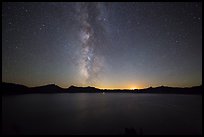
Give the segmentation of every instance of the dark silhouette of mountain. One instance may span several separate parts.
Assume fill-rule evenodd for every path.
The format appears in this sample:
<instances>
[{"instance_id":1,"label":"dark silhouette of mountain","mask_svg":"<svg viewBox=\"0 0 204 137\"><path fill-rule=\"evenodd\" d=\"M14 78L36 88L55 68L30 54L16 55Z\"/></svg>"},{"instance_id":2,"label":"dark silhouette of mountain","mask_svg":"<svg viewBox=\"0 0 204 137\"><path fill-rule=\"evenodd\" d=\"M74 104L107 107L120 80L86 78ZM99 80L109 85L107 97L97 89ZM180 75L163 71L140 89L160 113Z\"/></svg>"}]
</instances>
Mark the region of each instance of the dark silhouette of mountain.
<instances>
[{"instance_id":1,"label":"dark silhouette of mountain","mask_svg":"<svg viewBox=\"0 0 204 137\"><path fill-rule=\"evenodd\" d=\"M89 87L81 87L71 86L66 90L69 92L73 92L71 93L78 92L93 92L91 93L101 92L100 89L96 89L98 88L87 86Z\"/></svg>"},{"instance_id":2,"label":"dark silhouette of mountain","mask_svg":"<svg viewBox=\"0 0 204 137\"><path fill-rule=\"evenodd\" d=\"M32 91L30 91L34 93L35 91L39 93L39 92L42 93L54 93L58 92L56 93L63 92L63 89L58 86L54 84L49 84L51 85L47 85L36 87L31 88Z\"/></svg>"},{"instance_id":3,"label":"dark silhouette of mountain","mask_svg":"<svg viewBox=\"0 0 204 137\"><path fill-rule=\"evenodd\" d=\"M183 88L175 87L171 87L163 86L152 88L152 87L144 89L143 89L136 91L139 93L155 93L159 94L157 93L163 94L161 93L172 94L202 94L202 84L201 86L189 87Z\"/></svg>"},{"instance_id":4,"label":"dark silhouette of mountain","mask_svg":"<svg viewBox=\"0 0 204 137\"><path fill-rule=\"evenodd\" d=\"M144 89L126 90L125 89L121 90L120 89L114 90L109 90L105 89L105 90L98 89L94 87L82 87L70 86L69 88L65 89L58 86L54 84L46 85L45 86L33 87L30 88L23 85L2 82L1 85L1 93L5 95L16 94L36 93L142 93L161 94L193 94L202 95L202 84L201 86L189 87L187 88L171 87L162 86L153 88L151 87Z\"/></svg>"},{"instance_id":5,"label":"dark silhouette of mountain","mask_svg":"<svg viewBox=\"0 0 204 137\"><path fill-rule=\"evenodd\" d=\"M1 93L4 94L12 94L27 93L29 89L29 88L23 85L18 84L8 83L2 82L1 85Z\"/></svg>"}]
</instances>

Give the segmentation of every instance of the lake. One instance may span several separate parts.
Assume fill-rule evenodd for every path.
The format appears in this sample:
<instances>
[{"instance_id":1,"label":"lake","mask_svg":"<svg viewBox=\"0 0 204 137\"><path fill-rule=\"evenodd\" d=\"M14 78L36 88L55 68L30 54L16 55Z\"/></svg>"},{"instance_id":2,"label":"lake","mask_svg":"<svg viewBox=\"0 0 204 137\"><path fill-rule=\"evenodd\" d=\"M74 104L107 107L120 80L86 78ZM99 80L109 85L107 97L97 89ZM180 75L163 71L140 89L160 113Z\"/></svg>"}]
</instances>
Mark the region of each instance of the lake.
<instances>
[{"instance_id":1,"label":"lake","mask_svg":"<svg viewBox=\"0 0 204 137\"><path fill-rule=\"evenodd\" d=\"M139 134L202 134L202 96L196 95L150 94L113 93L108 93L104 94L98 93L65 93L61 94L30 94L6 96L2 96L2 128L3 134L125 134L125 128L134 128L138 135Z\"/></svg>"}]
</instances>

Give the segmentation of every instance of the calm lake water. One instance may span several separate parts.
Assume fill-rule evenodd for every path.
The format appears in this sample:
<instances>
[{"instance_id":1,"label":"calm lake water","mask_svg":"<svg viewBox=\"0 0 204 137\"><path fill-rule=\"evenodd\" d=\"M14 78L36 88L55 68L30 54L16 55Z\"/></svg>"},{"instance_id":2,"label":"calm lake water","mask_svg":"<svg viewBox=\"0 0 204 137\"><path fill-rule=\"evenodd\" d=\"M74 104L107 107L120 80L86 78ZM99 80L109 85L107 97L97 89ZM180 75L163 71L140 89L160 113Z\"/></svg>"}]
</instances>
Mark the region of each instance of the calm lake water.
<instances>
[{"instance_id":1,"label":"calm lake water","mask_svg":"<svg viewBox=\"0 0 204 137\"><path fill-rule=\"evenodd\" d=\"M2 96L2 126L3 134L125 134L125 128L133 128L140 134L202 134L202 96L194 95L179 95L145 94L111 93L102 94L92 93L75 93L73 94L66 93L62 94L33 94L9 96Z\"/></svg>"}]
</instances>

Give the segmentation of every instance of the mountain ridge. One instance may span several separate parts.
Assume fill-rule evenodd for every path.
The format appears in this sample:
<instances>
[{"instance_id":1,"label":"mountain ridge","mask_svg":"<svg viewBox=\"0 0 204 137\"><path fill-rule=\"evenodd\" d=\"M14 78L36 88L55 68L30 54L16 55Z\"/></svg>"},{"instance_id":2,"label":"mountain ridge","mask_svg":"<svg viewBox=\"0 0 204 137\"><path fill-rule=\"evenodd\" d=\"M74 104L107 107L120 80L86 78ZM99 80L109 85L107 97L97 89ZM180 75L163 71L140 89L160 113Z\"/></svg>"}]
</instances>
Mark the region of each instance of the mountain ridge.
<instances>
[{"instance_id":1,"label":"mountain ridge","mask_svg":"<svg viewBox=\"0 0 204 137\"><path fill-rule=\"evenodd\" d=\"M100 89L93 87L89 86L85 87L81 87L73 86L73 85L67 88L62 88L57 85L53 84L44 85L35 87L29 87L19 84L2 82L1 85L1 90L3 95L16 94L36 93L149 93L156 94L154 93L163 94L197 94L202 95L202 85L198 86L190 87L170 87L166 86L152 87L141 89L127 90L129 89Z\"/></svg>"}]
</instances>

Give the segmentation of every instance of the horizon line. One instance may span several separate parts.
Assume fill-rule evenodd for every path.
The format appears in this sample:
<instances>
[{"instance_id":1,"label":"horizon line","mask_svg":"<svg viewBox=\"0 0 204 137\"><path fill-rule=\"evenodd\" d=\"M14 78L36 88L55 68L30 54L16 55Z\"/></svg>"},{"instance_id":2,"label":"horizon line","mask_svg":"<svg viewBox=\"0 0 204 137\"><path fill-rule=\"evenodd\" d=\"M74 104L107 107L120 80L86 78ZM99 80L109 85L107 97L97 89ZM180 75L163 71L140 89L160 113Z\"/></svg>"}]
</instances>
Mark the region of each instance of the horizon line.
<instances>
[{"instance_id":1,"label":"horizon line","mask_svg":"<svg viewBox=\"0 0 204 137\"><path fill-rule=\"evenodd\" d=\"M44 85L34 86L29 86L22 84L16 83L6 82L2 81L1 83L6 83L20 85L25 86L29 88L40 87L42 86L53 85L57 86L63 89L67 89L71 87L72 86L82 88L91 87L96 88L102 90L140 90L150 88L164 87L179 88L189 88L193 87L202 86L202 84L194 86L187 86L183 87L179 86L170 86L164 85L156 86L152 86L141 88L101 88L94 86L78 86L74 85L74 84L64 88L65 87L62 87L54 83L49 83Z\"/></svg>"}]
</instances>

